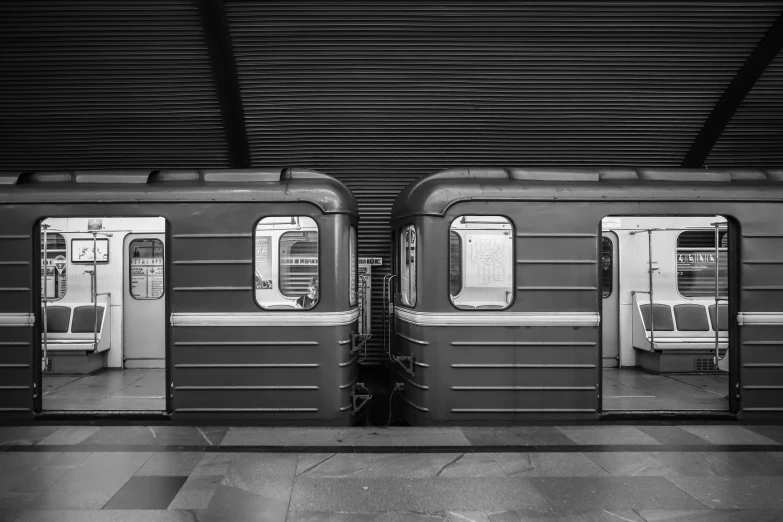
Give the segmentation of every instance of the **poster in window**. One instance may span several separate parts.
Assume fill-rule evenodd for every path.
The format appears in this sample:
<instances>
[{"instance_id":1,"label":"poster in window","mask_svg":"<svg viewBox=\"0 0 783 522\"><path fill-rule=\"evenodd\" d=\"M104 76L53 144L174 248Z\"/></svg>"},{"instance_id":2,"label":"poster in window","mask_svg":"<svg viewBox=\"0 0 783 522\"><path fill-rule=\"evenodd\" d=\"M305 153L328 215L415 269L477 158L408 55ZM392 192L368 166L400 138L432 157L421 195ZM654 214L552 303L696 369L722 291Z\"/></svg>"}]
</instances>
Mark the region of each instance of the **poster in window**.
<instances>
[{"instance_id":1,"label":"poster in window","mask_svg":"<svg viewBox=\"0 0 783 522\"><path fill-rule=\"evenodd\" d=\"M163 258L131 258L131 295L138 299L159 299L163 294L164 286L163 277L164 273L163 264Z\"/></svg>"},{"instance_id":2,"label":"poster in window","mask_svg":"<svg viewBox=\"0 0 783 522\"><path fill-rule=\"evenodd\" d=\"M504 232L500 234L493 232L488 234L470 233L466 234L466 254L465 279L467 287L492 288L507 288L512 280L513 262L512 239L510 233Z\"/></svg>"},{"instance_id":3,"label":"poster in window","mask_svg":"<svg viewBox=\"0 0 783 522\"><path fill-rule=\"evenodd\" d=\"M257 236L255 248L255 289L273 289L272 268L271 245L271 236Z\"/></svg>"}]
</instances>

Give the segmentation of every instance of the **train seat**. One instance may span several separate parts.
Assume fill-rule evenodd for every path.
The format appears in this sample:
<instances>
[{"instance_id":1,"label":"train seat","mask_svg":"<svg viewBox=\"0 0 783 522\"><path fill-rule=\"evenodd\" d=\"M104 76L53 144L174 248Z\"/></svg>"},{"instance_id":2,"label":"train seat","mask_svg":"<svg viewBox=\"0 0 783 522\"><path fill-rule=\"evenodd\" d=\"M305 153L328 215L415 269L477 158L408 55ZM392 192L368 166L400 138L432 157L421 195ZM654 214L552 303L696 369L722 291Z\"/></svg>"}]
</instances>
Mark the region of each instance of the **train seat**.
<instances>
[{"instance_id":1,"label":"train seat","mask_svg":"<svg viewBox=\"0 0 783 522\"><path fill-rule=\"evenodd\" d=\"M651 320L651 307L649 302L640 302L634 294L633 301L633 315L632 334L633 346L637 353L637 360L644 368L660 372L677 371L708 371L714 369L714 364L710 362L715 354L715 305L706 300L702 302L688 301L666 301L653 303ZM718 307L718 350L722 354L728 349L728 312L726 304ZM664 365L663 359L670 361ZM655 331L650 331L651 325Z\"/></svg>"},{"instance_id":2,"label":"train seat","mask_svg":"<svg viewBox=\"0 0 783 522\"><path fill-rule=\"evenodd\" d=\"M96 317L94 305L89 303L60 303L47 307L47 352L92 352L95 348L95 323ZM110 349L110 314L105 313L105 305L97 305L97 326L98 352Z\"/></svg>"}]
</instances>

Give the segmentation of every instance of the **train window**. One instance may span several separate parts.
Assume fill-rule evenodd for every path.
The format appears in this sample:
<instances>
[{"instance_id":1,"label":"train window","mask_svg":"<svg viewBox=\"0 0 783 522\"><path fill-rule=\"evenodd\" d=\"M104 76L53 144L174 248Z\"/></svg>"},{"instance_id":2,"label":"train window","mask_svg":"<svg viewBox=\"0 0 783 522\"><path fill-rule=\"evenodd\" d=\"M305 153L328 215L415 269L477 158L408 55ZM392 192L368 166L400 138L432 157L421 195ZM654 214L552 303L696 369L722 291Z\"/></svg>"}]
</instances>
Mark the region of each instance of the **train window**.
<instances>
[{"instance_id":1,"label":"train window","mask_svg":"<svg viewBox=\"0 0 783 522\"><path fill-rule=\"evenodd\" d=\"M309 309L317 304L319 291L318 268L319 263L318 228L314 219L304 216L286 216L282 217L267 217L260 220L256 228L255 239L255 295L257 303L264 309Z\"/></svg>"},{"instance_id":2,"label":"train window","mask_svg":"<svg viewBox=\"0 0 783 522\"><path fill-rule=\"evenodd\" d=\"M46 248L44 248L44 239L42 233L41 240L41 256L45 261L45 267L42 267L41 277L42 279L42 297L51 300L58 300L63 298L67 290L66 241L62 234L56 233L46 233Z\"/></svg>"},{"instance_id":3,"label":"train window","mask_svg":"<svg viewBox=\"0 0 783 522\"><path fill-rule=\"evenodd\" d=\"M715 272L718 265L718 292L720 297L726 297L728 293L728 233L726 229L719 230L719 246L717 260L715 254L715 232L713 228L706 230L691 230L682 232L678 237L677 246L677 287L681 295L685 297L713 297L715 293Z\"/></svg>"},{"instance_id":4,"label":"train window","mask_svg":"<svg viewBox=\"0 0 783 522\"><path fill-rule=\"evenodd\" d=\"M507 218L500 216L463 216L455 219L450 226L450 264L449 268L450 280L450 297L453 304L459 309L506 309L513 301L513 226Z\"/></svg>"},{"instance_id":5,"label":"train window","mask_svg":"<svg viewBox=\"0 0 783 522\"><path fill-rule=\"evenodd\" d=\"M613 255L613 245L611 239L604 237L602 239L601 267L602 269L602 297L605 298L609 297L612 293L613 289L613 273L614 269L612 261Z\"/></svg>"},{"instance_id":6,"label":"train window","mask_svg":"<svg viewBox=\"0 0 783 522\"><path fill-rule=\"evenodd\" d=\"M401 303L410 306L415 306L416 300L416 263L417 259L416 238L416 231L414 226L410 225L402 229L400 237L400 275Z\"/></svg>"},{"instance_id":7,"label":"train window","mask_svg":"<svg viewBox=\"0 0 783 522\"><path fill-rule=\"evenodd\" d=\"M160 299L164 293L164 246L161 240L153 238L145 238L143 239L135 239L130 242L128 249L130 272L130 294L134 300L149 300Z\"/></svg>"},{"instance_id":8,"label":"train window","mask_svg":"<svg viewBox=\"0 0 783 522\"><path fill-rule=\"evenodd\" d=\"M462 290L462 265L461 261L462 245L461 235L454 231L450 231L450 245L449 243L450 254L449 258L450 262L449 267L449 285L450 295L453 297L458 296Z\"/></svg>"}]
</instances>

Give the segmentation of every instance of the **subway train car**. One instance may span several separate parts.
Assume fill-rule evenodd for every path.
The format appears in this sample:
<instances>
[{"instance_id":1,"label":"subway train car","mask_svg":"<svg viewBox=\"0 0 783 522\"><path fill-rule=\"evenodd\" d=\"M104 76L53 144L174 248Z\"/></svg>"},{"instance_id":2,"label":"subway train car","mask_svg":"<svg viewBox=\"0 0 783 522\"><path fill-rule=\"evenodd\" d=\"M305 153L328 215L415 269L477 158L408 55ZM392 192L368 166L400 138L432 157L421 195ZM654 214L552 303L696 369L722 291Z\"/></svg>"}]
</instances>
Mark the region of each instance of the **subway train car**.
<instances>
[{"instance_id":1,"label":"subway train car","mask_svg":"<svg viewBox=\"0 0 783 522\"><path fill-rule=\"evenodd\" d=\"M176 419L244 419L267 423L351 424L353 390L359 373L353 344L357 341L357 204L351 192L336 179L307 169L275 170L175 170L103 172L35 172L3 176L0 181L0 409L7 415L151 412Z\"/></svg>"},{"instance_id":2,"label":"subway train car","mask_svg":"<svg viewBox=\"0 0 783 522\"><path fill-rule=\"evenodd\" d=\"M443 171L411 183L397 198L392 209L393 271L384 288L388 325L383 338L394 367L399 410L410 424L499 423L538 419L598 419L610 412L705 414L729 418L782 418L783 409L783 170L583 169L466 168Z\"/></svg>"}]
</instances>

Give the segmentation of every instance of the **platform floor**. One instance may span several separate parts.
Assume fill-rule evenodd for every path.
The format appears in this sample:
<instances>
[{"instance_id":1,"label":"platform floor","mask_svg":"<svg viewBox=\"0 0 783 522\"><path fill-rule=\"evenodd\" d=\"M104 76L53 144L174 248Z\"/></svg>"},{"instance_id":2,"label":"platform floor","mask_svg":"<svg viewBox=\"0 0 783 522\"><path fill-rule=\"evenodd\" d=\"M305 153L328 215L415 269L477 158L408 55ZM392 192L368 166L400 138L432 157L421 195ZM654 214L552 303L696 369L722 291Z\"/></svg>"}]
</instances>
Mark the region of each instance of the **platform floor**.
<instances>
[{"instance_id":1,"label":"platform floor","mask_svg":"<svg viewBox=\"0 0 783 522\"><path fill-rule=\"evenodd\" d=\"M53 426L0 427L0 521L52 521L63 522L168 521L189 522L270 520L275 521L571 521L654 522L669 521L783 521L783 426L713 425L642 425L408 428L285 428L160 426Z\"/></svg>"}]
</instances>

